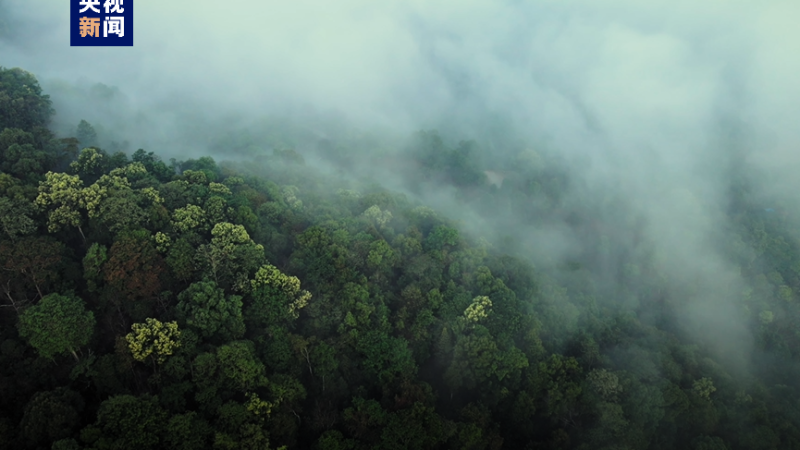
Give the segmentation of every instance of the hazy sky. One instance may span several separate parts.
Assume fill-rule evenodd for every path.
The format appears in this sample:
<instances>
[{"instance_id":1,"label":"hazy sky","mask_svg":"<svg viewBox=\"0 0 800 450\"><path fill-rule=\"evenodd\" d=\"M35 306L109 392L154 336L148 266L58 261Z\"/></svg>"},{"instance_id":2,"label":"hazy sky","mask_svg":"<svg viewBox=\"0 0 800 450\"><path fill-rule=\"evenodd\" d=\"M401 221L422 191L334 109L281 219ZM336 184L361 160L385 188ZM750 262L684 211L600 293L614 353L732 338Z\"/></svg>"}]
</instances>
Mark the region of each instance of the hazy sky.
<instances>
[{"instance_id":1,"label":"hazy sky","mask_svg":"<svg viewBox=\"0 0 800 450\"><path fill-rule=\"evenodd\" d=\"M800 3L789 1L709 1L699 5L690 1L439 1L435 2L347 0L332 2L312 1L136 2L134 48L69 47L69 10L64 1L2 0L14 24L14 47L0 46L4 66L24 66L44 79L57 77L71 81L82 77L116 86L143 102L187 92L224 110L267 108L282 99L342 110L358 122L382 120L414 129L447 114L470 120L488 111L509 116L537 130L569 131L558 139L569 143L601 129L612 144L680 139L696 144L696 130L705 128L719 109L745 107L748 121L776 133L790 133L800 91L795 75L800 67L800 33L795 25L800 15ZM784 135L773 143L783 145Z\"/></svg>"},{"instance_id":2,"label":"hazy sky","mask_svg":"<svg viewBox=\"0 0 800 450\"><path fill-rule=\"evenodd\" d=\"M0 0L0 13L11 19L10 38L0 42L0 66L20 66L37 74L45 88L64 82L103 83L118 87L126 99L121 108L150 117L151 132L167 142L182 114L199 114L210 120L233 112L256 117L302 105L342 112L357 128L388 127L400 133L445 126L462 137L478 137L493 152L505 151L492 145L492 123L508 123L507 131L547 145L581 168L579 175L587 189L620 196L645 220L647 241L675 283L700 283L703 296L687 303L687 324L694 330L720 329L710 342L728 353L749 339L732 300L743 288L737 271L708 243L724 224L725 178L732 164L743 163L765 179L757 191L781 198L800 211L800 26L800 1L687 1L667 0L506 1L492 0L386 1L365 0L272 2L261 0L136 2L134 48L69 47L69 8L64 0ZM66 110L90 119L92 112L54 97ZM570 238L563 232L564 249ZM170 148L148 148L167 153Z\"/></svg>"}]
</instances>

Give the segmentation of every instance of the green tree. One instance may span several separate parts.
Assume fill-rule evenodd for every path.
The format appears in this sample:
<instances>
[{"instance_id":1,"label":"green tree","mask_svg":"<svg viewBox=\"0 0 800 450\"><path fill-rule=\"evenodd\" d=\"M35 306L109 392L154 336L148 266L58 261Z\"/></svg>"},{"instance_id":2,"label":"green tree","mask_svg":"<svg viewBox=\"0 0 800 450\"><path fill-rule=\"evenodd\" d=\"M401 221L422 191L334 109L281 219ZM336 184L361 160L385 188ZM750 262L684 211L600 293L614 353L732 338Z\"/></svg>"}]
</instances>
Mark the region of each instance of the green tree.
<instances>
[{"instance_id":1,"label":"green tree","mask_svg":"<svg viewBox=\"0 0 800 450\"><path fill-rule=\"evenodd\" d=\"M97 134L93 126L86 121L85 120L81 120L77 127L76 136L80 143L84 147L97 147Z\"/></svg>"},{"instance_id":2,"label":"green tree","mask_svg":"<svg viewBox=\"0 0 800 450\"><path fill-rule=\"evenodd\" d=\"M81 434L81 439L99 450L126 449L138 449L142 450L159 448L164 435L167 424L168 415L159 405L157 397L149 396L117 395L109 398L100 404L95 424L84 429Z\"/></svg>"},{"instance_id":3,"label":"green tree","mask_svg":"<svg viewBox=\"0 0 800 450\"><path fill-rule=\"evenodd\" d=\"M108 258L107 248L105 246L98 243L93 243L88 250L83 260L84 278L87 282L88 291L95 291L98 289L98 285L102 280L102 267Z\"/></svg>"},{"instance_id":4,"label":"green tree","mask_svg":"<svg viewBox=\"0 0 800 450\"><path fill-rule=\"evenodd\" d=\"M27 144L24 145L14 144L7 148L0 169L8 172L21 179L26 179L31 181L38 180L40 174L43 174L52 164L52 155L45 151L37 148L33 145Z\"/></svg>"},{"instance_id":5,"label":"green tree","mask_svg":"<svg viewBox=\"0 0 800 450\"><path fill-rule=\"evenodd\" d=\"M405 377L413 377L416 373L417 367L413 359L412 354L405 340L390 336L383 332L376 330L371 330L364 333L360 333L356 345L357 351L364 356L361 366L366 374L371 377L375 377L382 384L386 383L398 376Z\"/></svg>"},{"instance_id":6,"label":"green tree","mask_svg":"<svg viewBox=\"0 0 800 450\"><path fill-rule=\"evenodd\" d=\"M440 225L441 226L436 226L426 238L423 244L426 251L437 251L457 246L459 242L459 234L456 229Z\"/></svg>"},{"instance_id":7,"label":"green tree","mask_svg":"<svg viewBox=\"0 0 800 450\"><path fill-rule=\"evenodd\" d=\"M142 149L138 149L131 157L132 161L142 163L145 167L147 172L154 175L159 181L166 182L170 180L175 173L174 170L169 167L156 155L152 152L146 152Z\"/></svg>"},{"instance_id":8,"label":"green tree","mask_svg":"<svg viewBox=\"0 0 800 450\"><path fill-rule=\"evenodd\" d=\"M167 424L164 442L169 450L191 450L203 448L208 448L213 432L213 428L195 412L194 411L172 416Z\"/></svg>"},{"instance_id":9,"label":"green tree","mask_svg":"<svg viewBox=\"0 0 800 450\"><path fill-rule=\"evenodd\" d=\"M498 367L497 360L500 354L497 344L487 329L480 325L474 325L470 331L457 337L450 365L444 374L445 380L453 391L463 387L473 389L486 382Z\"/></svg>"},{"instance_id":10,"label":"green tree","mask_svg":"<svg viewBox=\"0 0 800 450\"><path fill-rule=\"evenodd\" d=\"M52 358L57 355L71 353L77 362L79 360L76 350L87 344L94 331L95 321L93 312L86 311L84 302L79 298L73 295L61 295L56 293L47 295L41 299L39 303L27 309L20 315L18 327L20 333L43 357Z\"/></svg>"},{"instance_id":11,"label":"green tree","mask_svg":"<svg viewBox=\"0 0 800 450\"><path fill-rule=\"evenodd\" d=\"M356 445L355 441L352 439L345 439L344 435L339 430L328 430L323 433L316 442L316 450L354 450Z\"/></svg>"},{"instance_id":12,"label":"green tree","mask_svg":"<svg viewBox=\"0 0 800 450\"><path fill-rule=\"evenodd\" d=\"M6 197L0 197L0 226L2 230L10 239L14 240L21 236L33 233L36 229L36 222L30 217L34 212L34 208L31 203L18 198L13 200Z\"/></svg>"},{"instance_id":13,"label":"green tree","mask_svg":"<svg viewBox=\"0 0 800 450\"><path fill-rule=\"evenodd\" d=\"M70 170L75 174L88 183L93 183L111 168L111 162L107 153L103 150L92 147L86 147L81 150L76 160L70 163Z\"/></svg>"},{"instance_id":14,"label":"green tree","mask_svg":"<svg viewBox=\"0 0 800 450\"><path fill-rule=\"evenodd\" d=\"M213 351L200 354L194 360L192 374L193 380L197 387L196 400L207 407L215 410L225 397L230 398L231 394L251 391L257 388L267 386L268 382L265 373L265 365L255 356L255 348L252 341L234 341L217 348Z\"/></svg>"},{"instance_id":15,"label":"green tree","mask_svg":"<svg viewBox=\"0 0 800 450\"><path fill-rule=\"evenodd\" d=\"M196 250L186 238L179 238L170 247L167 253L166 262L176 279L183 281L187 281L191 279L195 271L195 258Z\"/></svg>"},{"instance_id":16,"label":"green tree","mask_svg":"<svg viewBox=\"0 0 800 450\"><path fill-rule=\"evenodd\" d=\"M54 239L47 236L29 236L13 242L7 241L0 242L0 261L5 261L0 267L0 287L7 298L16 309L25 304L27 299L32 297L28 295L34 288L37 295L32 298L42 297L51 283L55 282L58 278L58 270L63 258L65 246Z\"/></svg>"},{"instance_id":17,"label":"green tree","mask_svg":"<svg viewBox=\"0 0 800 450\"><path fill-rule=\"evenodd\" d=\"M229 208L226 200L218 195L211 195L206 201L204 205L204 210L210 223L217 223L228 222L233 214L232 208ZM213 183L213 185L219 185L217 183Z\"/></svg>"},{"instance_id":18,"label":"green tree","mask_svg":"<svg viewBox=\"0 0 800 450\"><path fill-rule=\"evenodd\" d=\"M6 69L0 66L0 130L7 128L17 128L29 130L35 127L46 127L49 123L51 117L54 113L49 96L42 94L42 90L35 76L28 72L18 68Z\"/></svg>"},{"instance_id":19,"label":"green tree","mask_svg":"<svg viewBox=\"0 0 800 450\"><path fill-rule=\"evenodd\" d=\"M189 327L195 329L203 336L207 338L218 336L224 342L238 339L244 335L245 327L242 311L242 300L240 296L232 295L226 297L223 290L219 288L213 281L205 281L192 283L187 289L178 295L179 302L176 308L177 317Z\"/></svg>"},{"instance_id":20,"label":"green tree","mask_svg":"<svg viewBox=\"0 0 800 450\"><path fill-rule=\"evenodd\" d=\"M707 378L702 378L693 382L692 392L696 394L700 398L710 401L710 395L716 390L711 379L706 377Z\"/></svg>"},{"instance_id":21,"label":"green tree","mask_svg":"<svg viewBox=\"0 0 800 450\"><path fill-rule=\"evenodd\" d=\"M48 212L48 230L52 233L59 231L64 226L77 227L85 243L86 238L81 227L84 221L81 212L81 208L86 206L86 198L83 188L83 183L79 177L62 173L47 172L45 180L40 183L38 196L34 202L39 209Z\"/></svg>"},{"instance_id":22,"label":"green tree","mask_svg":"<svg viewBox=\"0 0 800 450\"><path fill-rule=\"evenodd\" d=\"M618 377L614 373L604 369L595 369L590 372L586 378L591 388L603 399L609 401L616 401L623 390Z\"/></svg>"},{"instance_id":23,"label":"green tree","mask_svg":"<svg viewBox=\"0 0 800 450\"><path fill-rule=\"evenodd\" d=\"M243 226L222 222L213 226L211 243L200 247L197 254L198 261L203 265L207 275L224 288L231 288L241 291L246 290L248 277L264 261L264 249L262 245L254 243Z\"/></svg>"},{"instance_id":24,"label":"green tree","mask_svg":"<svg viewBox=\"0 0 800 450\"><path fill-rule=\"evenodd\" d=\"M207 220L205 211L198 206L190 204L185 207L175 209L172 215L172 225L174 229L181 233L185 233L189 231L197 229L200 231L207 230Z\"/></svg>"},{"instance_id":25,"label":"green tree","mask_svg":"<svg viewBox=\"0 0 800 450\"><path fill-rule=\"evenodd\" d=\"M537 382L543 393L548 415L554 418L559 418L568 422L574 419L577 413L577 402L582 390L579 379L582 371L580 366L575 358L553 354L550 358L538 364L538 377Z\"/></svg>"},{"instance_id":26,"label":"green tree","mask_svg":"<svg viewBox=\"0 0 800 450\"><path fill-rule=\"evenodd\" d=\"M436 449L448 437L445 424L441 417L435 412L433 407L429 407L419 402L415 402L411 407L393 413L388 416L387 424L381 433L381 448L398 450L407 449Z\"/></svg>"},{"instance_id":27,"label":"green tree","mask_svg":"<svg viewBox=\"0 0 800 450\"><path fill-rule=\"evenodd\" d=\"M84 406L84 400L78 393L66 388L58 388L51 391L38 391L25 407L25 411L20 426L25 437L29 443L36 445L47 443L70 437L75 429L81 422L81 413Z\"/></svg>"},{"instance_id":28,"label":"green tree","mask_svg":"<svg viewBox=\"0 0 800 450\"><path fill-rule=\"evenodd\" d=\"M296 277L286 275L272 265L265 265L260 268L251 282L250 303L246 310L246 318L253 323L254 327L266 327L272 325L278 325L285 321L290 321L299 317L299 311L307 305L311 297L309 292L301 289L300 280Z\"/></svg>"},{"instance_id":29,"label":"green tree","mask_svg":"<svg viewBox=\"0 0 800 450\"><path fill-rule=\"evenodd\" d=\"M89 214L98 218L101 223L114 233L127 229L137 229L147 220L147 214L140 204L152 202L156 204L160 199L152 189L142 192L136 192L130 188L126 178L126 182L120 182L104 187L104 193L95 214ZM152 195L148 199L148 194Z\"/></svg>"}]
</instances>

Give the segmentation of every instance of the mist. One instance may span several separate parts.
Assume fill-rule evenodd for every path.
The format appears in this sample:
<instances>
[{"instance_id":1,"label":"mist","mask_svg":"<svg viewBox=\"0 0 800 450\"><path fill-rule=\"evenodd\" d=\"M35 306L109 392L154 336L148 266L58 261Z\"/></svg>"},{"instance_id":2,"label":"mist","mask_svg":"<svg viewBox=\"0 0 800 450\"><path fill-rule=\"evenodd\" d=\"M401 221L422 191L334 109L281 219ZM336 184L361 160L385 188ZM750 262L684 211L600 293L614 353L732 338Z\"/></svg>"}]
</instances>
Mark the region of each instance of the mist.
<instances>
[{"instance_id":1,"label":"mist","mask_svg":"<svg viewBox=\"0 0 800 450\"><path fill-rule=\"evenodd\" d=\"M216 160L241 159L237 148L226 149L231 135L253 135L240 146L270 147L270 136L291 142L310 164L353 179L372 178L448 213L473 234L494 241L510 238L516 251L545 270L580 256L585 244L581 230L566 222L570 210L590 209L603 224L614 254L647 255L676 289L668 295L682 298L677 314L685 332L702 342L732 368L746 369L754 343L738 301L748 285L718 243L729 232L730 178L747 177L754 201L799 212L800 114L800 4L792 1L677 1L506 1L374 2L358 0L335 2L136 2L134 47L68 47L69 10L62 2L2 0L0 4L0 65L23 68L36 74L57 111L53 126L62 136L72 134L80 118L96 126L104 145L130 151L140 148L180 159L211 154ZM477 141L484 167L504 170L529 149L566 171L569 180L560 215L544 219L539 227L524 225L513 211L488 217L458 201L452 190L410 192L391 166L380 166L378 157L333 170L316 144L320 139L357 140L370 135L376 153L402 155L414 131L437 129L447 142ZM593 282L612 290L619 288L612 270L592 274ZM789 215L797 231L797 214Z\"/></svg>"}]
</instances>

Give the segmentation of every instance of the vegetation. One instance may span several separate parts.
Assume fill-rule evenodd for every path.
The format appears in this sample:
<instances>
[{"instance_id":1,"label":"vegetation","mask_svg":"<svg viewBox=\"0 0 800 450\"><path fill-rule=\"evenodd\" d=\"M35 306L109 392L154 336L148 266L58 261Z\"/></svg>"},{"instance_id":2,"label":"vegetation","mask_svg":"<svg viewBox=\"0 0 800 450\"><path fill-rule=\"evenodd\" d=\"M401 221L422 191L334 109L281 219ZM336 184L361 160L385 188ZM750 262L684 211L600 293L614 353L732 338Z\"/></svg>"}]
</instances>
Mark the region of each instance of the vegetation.
<instances>
[{"instance_id":1,"label":"vegetation","mask_svg":"<svg viewBox=\"0 0 800 450\"><path fill-rule=\"evenodd\" d=\"M800 448L797 361L800 351L800 243L788 230L786 214L768 214L747 199L745 184L733 198L725 245L753 288L738 299L758 340L757 369L740 373L715 360L714 353L682 334L674 312L693 287L671 290L651 257L609 253L610 232L591 218L592 209L578 210L571 220L585 232L588 251L557 274L538 271L521 258L501 254L432 210L375 186L358 193L312 175L297 152L281 148L258 171L218 164L209 157L166 163L143 149L129 155L76 145L98 139L91 125L81 120L77 138L58 139L45 129L52 109L32 75L18 69L0 70L0 289L0 448L105 449L246 449L251 448L386 449L780 449ZM473 142L449 148L434 131L419 134L407 182L418 187L421 178L459 189L465 201L489 215L498 208L531 205L521 216L531 225L566 210L560 199L567 177L536 154L522 154L501 188L487 182ZM621 282L614 290L594 285L592 274L611 264Z\"/></svg>"}]
</instances>

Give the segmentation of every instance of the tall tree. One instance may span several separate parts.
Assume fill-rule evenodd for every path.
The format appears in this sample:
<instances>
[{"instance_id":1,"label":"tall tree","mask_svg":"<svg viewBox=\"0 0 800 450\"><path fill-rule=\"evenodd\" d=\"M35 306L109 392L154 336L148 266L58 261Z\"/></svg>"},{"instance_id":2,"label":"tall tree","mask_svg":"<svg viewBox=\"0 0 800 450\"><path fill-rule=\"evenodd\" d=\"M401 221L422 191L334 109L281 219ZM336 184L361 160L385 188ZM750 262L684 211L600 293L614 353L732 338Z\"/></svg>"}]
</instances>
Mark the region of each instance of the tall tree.
<instances>
[{"instance_id":1,"label":"tall tree","mask_svg":"<svg viewBox=\"0 0 800 450\"><path fill-rule=\"evenodd\" d=\"M297 277L286 275L272 265L265 265L258 270L255 277L251 282L252 290L249 297L249 304L246 308L246 318L256 329L273 325L279 325L288 321L292 321L298 317L300 310L306 306L311 297L309 292L301 289L300 281Z\"/></svg>"},{"instance_id":2,"label":"tall tree","mask_svg":"<svg viewBox=\"0 0 800 450\"><path fill-rule=\"evenodd\" d=\"M226 297L223 290L219 288L212 280L194 283L178 295L179 302L176 308L177 317L190 328L194 329L206 338L218 337L222 342L226 342L237 339L243 336L245 331L245 326L242 313L242 300L240 296L232 295Z\"/></svg>"},{"instance_id":3,"label":"tall tree","mask_svg":"<svg viewBox=\"0 0 800 450\"><path fill-rule=\"evenodd\" d=\"M177 322L169 322L165 323L153 318L147 318L144 323L136 323L132 325L132 332L125 336L130 351L136 361L144 361L151 358L155 363L161 364L165 362L168 356L171 356L177 348L181 346L180 338L181 334Z\"/></svg>"},{"instance_id":4,"label":"tall tree","mask_svg":"<svg viewBox=\"0 0 800 450\"><path fill-rule=\"evenodd\" d=\"M41 298L47 290L49 284L57 280L58 276L58 268L65 250L65 245L48 236L30 236L14 241L0 241L0 261L3 261L0 271L0 287L4 292L7 299L13 304L21 304L30 298ZM37 295L31 297L27 294L34 288Z\"/></svg>"},{"instance_id":5,"label":"tall tree","mask_svg":"<svg viewBox=\"0 0 800 450\"><path fill-rule=\"evenodd\" d=\"M86 239L81 226L85 222L80 209L86 205L83 183L79 177L62 173L47 172L45 181L40 182L38 197L35 202L38 208L48 212L48 229L51 233L59 231L63 226L72 226L78 229L85 243Z\"/></svg>"},{"instance_id":6,"label":"tall tree","mask_svg":"<svg viewBox=\"0 0 800 450\"><path fill-rule=\"evenodd\" d=\"M89 147L97 147L97 134L93 126L85 120L81 120L77 127L76 136L80 143L84 148Z\"/></svg>"},{"instance_id":7,"label":"tall tree","mask_svg":"<svg viewBox=\"0 0 800 450\"><path fill-rule=\"evenodd\" d=\"M145 450L155 448L161 448L160 444L166 429L168 416L158 402L158 398L149 395L138 397L130 395L117 395L109 398L102 403L97 413L97 419L95 423L82 431L81 438L98 450L125 449L134 449Z\"/></svg>"},{"instance_id":8,"label":"tall tree","mask_svg":"<svg viewBox=\"0 0 800 450\"><path fill-rule=\"evenodd\" d=\"M201 246L197 254L198 260L204 267L206 275L223 288L231 288L241 291L246 290L250 274L257 269L264 259L264 249L262 245L254 243L243 226L224 222L213 225L211 244Z\"/></svg>"},{"instance_id":9,"label":"tall tree","mask_svg":"<svg viewBox=\"0 0 800 450\"><path fill-rule=\"evenodd\" d=\"M0 66L0 130L7 128L19 128L29 130L35 127L43 127L47 126L54 111L51 106L49 95L44 95L36 77L30 73L19 68L6 69Z\"/></svg>"},{"instance_id":10,"label":"tall tree","mask_svg":"<svg viewBox=\"0 0 800 450\"><path fill-rule=\"evenodd\" d=\"M123 299L136 301L141 300L153 300L161 291L161 274L167 269L162 257L154 247L149 233L143 230L123 233L108 251L108 259L103 266L103 272L105 280L114 291L115 295Z\"/></svg>"},{"instance_id":11,"label":"tall tree","mask_svg":"<svg viewBox=\"0 0 800 450\"><path fill-rule=\"evenodd\" d=\"M28 442L35 445L47 444L62 439L70 437L81 422L81 413L84 406L84 399L76 392L63 387L50 391L43 391L37 392L26 406L21 425L23 434Z\"/></svg>"},{"instance_id":12,"label":"tall tree","mask_svg":"<svg viewBox=\"0 0 800 450\"><path fill-rule=\"evenodd\" d=\"M84 302L79 298L73 295L62 295L53 293L43 297L39 303L27 309L20 315L18 327L20 333L43 357L50 358L62 354L71 353L77 362L79 360L76 350L87 344L94 331L95 321L93 312L86 311Z\"/></svg>"}]
</instances>

